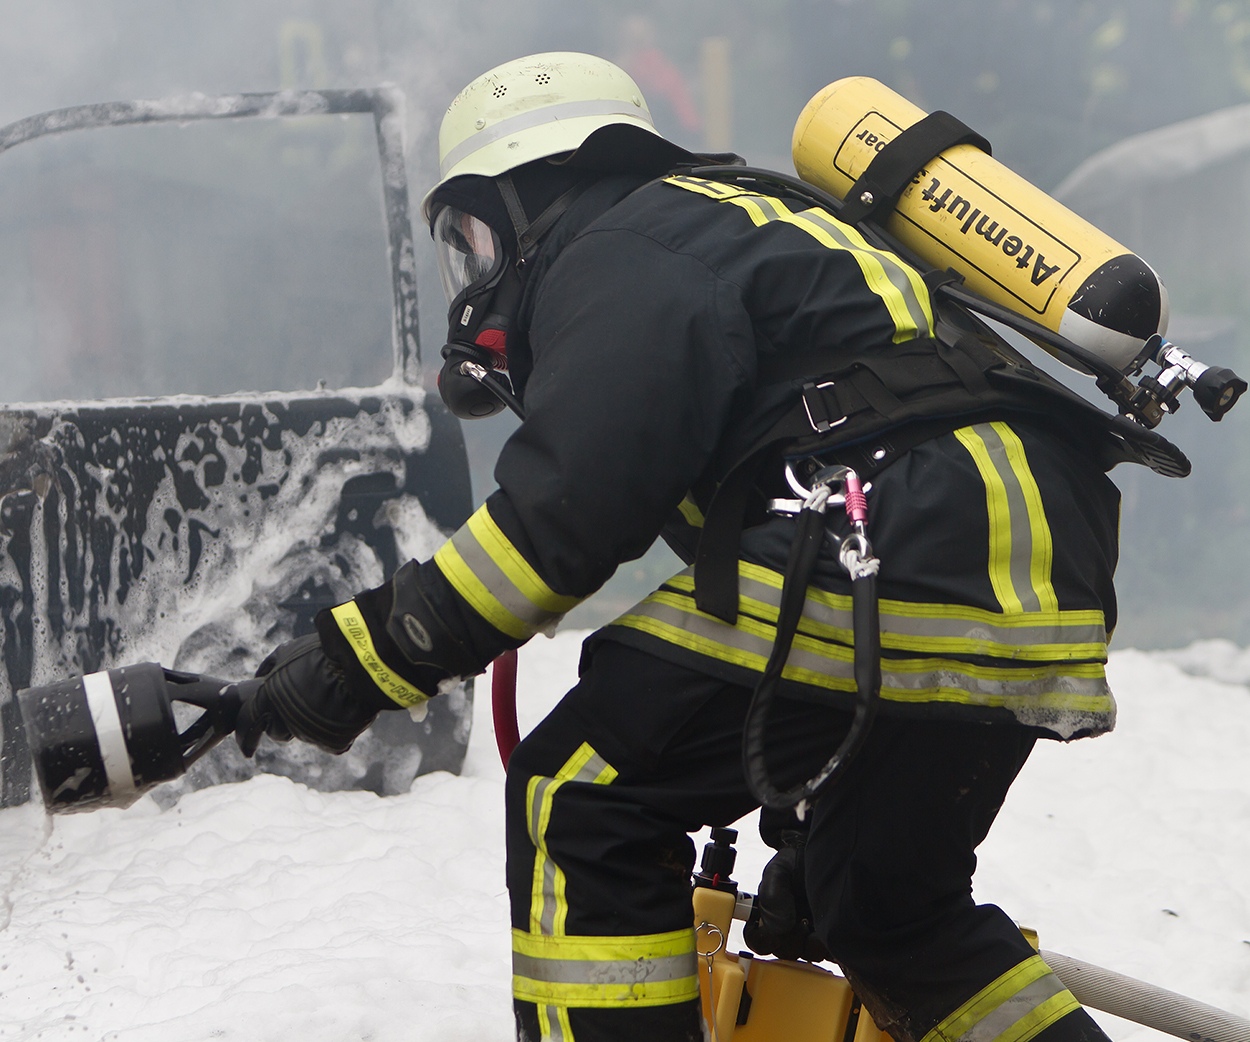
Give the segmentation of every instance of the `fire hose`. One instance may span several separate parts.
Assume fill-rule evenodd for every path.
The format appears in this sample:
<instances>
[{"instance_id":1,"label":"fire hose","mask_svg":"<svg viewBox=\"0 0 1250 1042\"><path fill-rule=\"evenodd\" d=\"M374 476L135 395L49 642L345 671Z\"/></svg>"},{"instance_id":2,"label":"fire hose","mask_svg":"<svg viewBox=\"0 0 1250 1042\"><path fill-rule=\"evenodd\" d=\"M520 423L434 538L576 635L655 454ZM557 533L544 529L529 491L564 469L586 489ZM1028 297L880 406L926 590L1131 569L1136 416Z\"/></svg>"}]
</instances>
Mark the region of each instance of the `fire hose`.
<instances>
[{"instance_id":1,"label":"fire hose","mask_svg":"<svg viewBox=\"0 0 1250 1042\"><path fill-rule=\"evenodd\" d=\"M1192 1042L1250 1042L1250 1021L1227 1012L1145 982L1051 951L1041 951L1042 957L1072 994L1083 1005Z\"/></svg>"},{"instance_id":2,"label":"fire hose","mask_svg":"<svg viewBox=\"0 0 1250 1042\"><path fill-rule=\"evenodd\" d=\"M492 663L491 689L492 695L492 714L497 746L502 763L506 771L512 752L520 741L516 704L517 652L514 648L499 655Z\"/></svg>"}]
</instances>

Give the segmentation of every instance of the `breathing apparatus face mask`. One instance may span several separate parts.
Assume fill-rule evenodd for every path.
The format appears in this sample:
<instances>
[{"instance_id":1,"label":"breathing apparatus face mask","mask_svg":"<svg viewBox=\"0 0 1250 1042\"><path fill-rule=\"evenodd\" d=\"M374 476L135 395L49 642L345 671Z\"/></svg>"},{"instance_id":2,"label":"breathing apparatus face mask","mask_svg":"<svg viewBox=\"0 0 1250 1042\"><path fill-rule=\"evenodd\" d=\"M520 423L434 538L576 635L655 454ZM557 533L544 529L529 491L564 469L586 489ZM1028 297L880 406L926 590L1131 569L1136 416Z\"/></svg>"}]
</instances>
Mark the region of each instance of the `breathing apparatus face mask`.
<instances>
[{"instance_id":1,"label":"breathing apparatus face mask","mask_svg":"<svg viewBox=\"0 0 1250 1042\"><path fill-rule=\"evenodd\" d=\"M525 413L507 375L508 335L513 331L524 291L529 263L542 239L585 189L589 181L581 176L561 175L545 165L518 177L520 189L509 171L493 179L504 213L515 235L515 254L511 245L506 251L495 227L450 202L435 212L432 228L441 278L450 303L448 341L442 352L444 363L439 379L440 394L452 413L461 419L484 418L508 408L521 418ZM521 196L524 191L533 209L544 207L531 221Z\"/></svg>"},{"instance_id":2,"label":"breathing apparatus face mask","mask_svg":"<svg viewBox=\"0 0 1250 1042\"><path fill-rule=\"evenodd\" d=\"M507 368L507 337L521 293L521 279L504 251L499 235L484 221L450 204L437 212L432 229L440 278L449 303L449 339L442 351L444 363L438 382L441 396L453 414L462 419L482 418L500 413L512 393L503 374Z\"/></svg>"},{"instance_id":3,"label":"breathing apparatus face mask","mask_svg":"<svg viewBox=\"0 0 1250 1042\"><path fill-rule=\"evenodd\" d=\"M498 236L485 222L449 204L440 210L434 221L433 234L440 276L445 294L449 303L453 302L470 287L493 276L499 269L503 255Z\"/></svg>"}]
</instances>

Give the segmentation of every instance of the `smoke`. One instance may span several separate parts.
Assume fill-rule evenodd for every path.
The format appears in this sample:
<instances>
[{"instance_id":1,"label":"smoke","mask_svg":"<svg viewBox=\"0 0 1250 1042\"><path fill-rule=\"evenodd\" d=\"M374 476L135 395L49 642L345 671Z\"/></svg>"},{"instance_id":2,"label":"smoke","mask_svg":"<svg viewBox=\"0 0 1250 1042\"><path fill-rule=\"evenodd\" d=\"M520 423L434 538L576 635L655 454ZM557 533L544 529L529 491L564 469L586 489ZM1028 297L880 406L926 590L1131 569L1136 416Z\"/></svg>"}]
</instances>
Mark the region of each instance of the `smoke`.
<instances>
[{"instance_id":1,"label":"smoke","mask_svg":"<svg viewBox=\"0 0 1250 1042\"><path fill-rule=\"evenodd\" d=\"M210 4L181 0L0 0L0 124L56 107L110 100L312 87L399 86L405 95L410 190L415 201L437 177L437 127L444 108L461 86L495 63L538 50L586 50L656 74L645 89L661 130L684 144L702 146L712 123L749 162L788 170L793 121L811 94L841 75L869 75L882 80L924 108L950 110L993 142L996 157L1044 189L1052 189L1092 156L1127 138L1250 101L1250 13L1244 5L1152 0L1117 5L1078 0L948 0L937 8L923 0L697 0L677 5L648 0L224 0ZM1245 565L1228 545L1250 545L1239 529L1250 507L1233 488L1246 486L1245 426L1236 413L1215 428L1189 410L1165 426L1194 456L1197 479L1164 490L1134 475L1116 475L1126 489L1126 545L1120 572L1126 597L1120 641L1176 645L1201 634L1250 640L1250 603L1234 587ZM1203 169L1173 183L1163 195L1124 193L1103 173L1089 191L1112 201L1105 211L1088 210L1156 267L1172 292L1177 334L1193 331L1195 353L1216 364L1242 366L1240 291L1250 259L1235 248L1250 225L1238 161L1230 156L1227 180ZM434 364L445 333L445 309L420 219L415 235L424 359ZM32 338L16 328L8 305L24 276L17 261L0 261L0 362L10 374L29 370ZM490 492L492 458L508 428L506 419L466 426L478 500ZM109 243L90 237L41 258L77 249L76 264L88 265ZM7 228L15 198L2 187L7 155L0 157L0 227ZM1154 520L1177 498L1185 504L1171 529ZM1168 614L1175 589L1196 590L1182 612ZM644 567L628 589L638 592L654 575ZM1204 231L1177 237L1175 226Z\"/></svg>"}]
</instances>

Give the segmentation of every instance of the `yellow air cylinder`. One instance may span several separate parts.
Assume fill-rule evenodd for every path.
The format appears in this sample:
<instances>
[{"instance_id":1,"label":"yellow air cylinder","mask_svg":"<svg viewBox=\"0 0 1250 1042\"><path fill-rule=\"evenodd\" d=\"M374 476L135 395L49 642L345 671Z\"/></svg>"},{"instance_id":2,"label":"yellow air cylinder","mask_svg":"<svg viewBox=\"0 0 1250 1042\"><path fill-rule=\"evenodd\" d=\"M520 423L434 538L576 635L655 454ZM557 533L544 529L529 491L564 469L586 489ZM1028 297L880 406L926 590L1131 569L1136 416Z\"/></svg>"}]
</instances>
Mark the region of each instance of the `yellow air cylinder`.
<instances>
[{"instance_id":1,"label":"yellow air cylinder","mask_svg":"<svg viewBox=\"0 0 1250 1042\"><path fill-rule=\"evenodd\" d=\"M1124 370L1150 335L1167 331L1168 293L1155 272L1139 257L978 148L967 144L954 146L928 162L902 194L884 229L937 270L955 269L972 291L1026 316ZM923 111L881 83L868 77L849 77L830 84L809 101L797 121L791 145L798 176L842 199L882 147L926 115Z\"/></svg>"}]
</instances>

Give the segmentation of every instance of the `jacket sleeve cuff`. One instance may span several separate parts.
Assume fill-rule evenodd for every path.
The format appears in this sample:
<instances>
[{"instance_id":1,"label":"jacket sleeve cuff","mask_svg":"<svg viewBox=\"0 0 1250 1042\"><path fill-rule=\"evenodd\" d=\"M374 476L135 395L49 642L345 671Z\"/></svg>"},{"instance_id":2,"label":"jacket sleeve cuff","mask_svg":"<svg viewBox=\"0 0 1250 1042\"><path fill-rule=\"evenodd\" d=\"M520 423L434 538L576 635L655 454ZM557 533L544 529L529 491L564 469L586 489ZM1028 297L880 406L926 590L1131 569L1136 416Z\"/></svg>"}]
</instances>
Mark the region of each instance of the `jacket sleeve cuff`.
<instances>
[{"instance_id":1,"label":"jacket sleeve cuff","mask_svg":"<svg viewBox=\"0 0 1250 1042\"><path fill-rule=\"evenodd\" d=\"M432 563L443 580L475 616L517 647L538 633L552 633L564 615L585 598L559 593L553 590L530 562L522 548L515 543L492 515L488 505L484 504L469 519L435 554Z\"/></svg>"}]
</instances>

